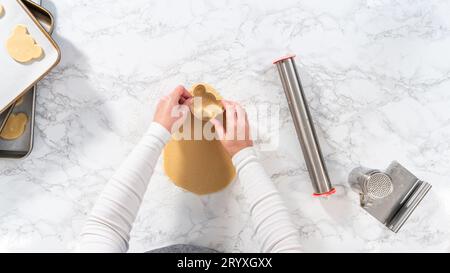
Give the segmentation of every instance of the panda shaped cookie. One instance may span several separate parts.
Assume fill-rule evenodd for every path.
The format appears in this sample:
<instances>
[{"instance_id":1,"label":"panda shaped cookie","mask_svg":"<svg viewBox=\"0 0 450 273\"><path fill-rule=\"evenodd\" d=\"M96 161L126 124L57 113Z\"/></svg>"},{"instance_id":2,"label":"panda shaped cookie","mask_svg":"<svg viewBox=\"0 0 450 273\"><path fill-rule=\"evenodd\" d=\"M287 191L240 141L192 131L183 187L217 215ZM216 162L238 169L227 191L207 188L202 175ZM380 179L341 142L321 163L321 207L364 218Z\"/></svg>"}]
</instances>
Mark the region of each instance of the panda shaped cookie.
<instances>
[{"instance_id":1,"label":"panda shaped cookie","mask_svg":"<svg viewBox=\"0 0 450 273\"><path fill-rule=\"evenodd\" d=\"M33 38L28 32L27 28L23 25L17 25L14 29L12 34L7 41L6 45L8 53L12 58L18 62L22 63L26 63L34 59L38 59L42 57L43 53L43 49L37 44Z\"/></svg>"}]
</instances>

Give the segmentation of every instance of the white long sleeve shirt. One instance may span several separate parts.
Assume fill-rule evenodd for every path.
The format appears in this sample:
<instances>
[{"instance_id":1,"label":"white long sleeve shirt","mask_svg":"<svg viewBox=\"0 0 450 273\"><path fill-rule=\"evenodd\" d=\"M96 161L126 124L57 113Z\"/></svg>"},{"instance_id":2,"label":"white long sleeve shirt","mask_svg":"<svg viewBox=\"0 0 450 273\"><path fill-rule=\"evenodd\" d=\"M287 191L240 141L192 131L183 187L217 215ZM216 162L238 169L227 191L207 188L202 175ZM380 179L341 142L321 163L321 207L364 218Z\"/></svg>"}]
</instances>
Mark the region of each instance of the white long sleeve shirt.
<instances>
[{"instance_id":1,"label":"white long sleeve shirt","mask_svg":"<svg viewBox=\"0 0 450 273\"><path fill-rule=\"evenodd\" d=\"M170 139L171 135L164 127L154 121L145 135L110 180L101 194L85 224L82 232L78 251L85 252L127 252L128 244L132 227L145 193L156 163L165 145ZM275 187L258 161L252 148L246 148L237 153L232 159L239 178L243 186L244 193L250 205L250 213L254 229L261 246L260 252L300 252L301 248L299 235L290 219L288 211Z\"/></svg>"}]
</instances>

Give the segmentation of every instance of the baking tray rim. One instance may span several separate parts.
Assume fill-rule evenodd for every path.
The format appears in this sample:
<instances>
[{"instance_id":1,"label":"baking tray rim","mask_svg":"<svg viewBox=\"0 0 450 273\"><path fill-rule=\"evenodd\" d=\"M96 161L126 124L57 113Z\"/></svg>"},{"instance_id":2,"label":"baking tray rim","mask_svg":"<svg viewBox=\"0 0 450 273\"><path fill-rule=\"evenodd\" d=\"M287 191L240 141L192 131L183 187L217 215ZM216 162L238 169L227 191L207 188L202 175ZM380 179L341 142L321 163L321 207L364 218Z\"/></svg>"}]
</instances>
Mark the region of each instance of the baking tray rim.
<instances>
[{"instance_id":1,"label":"baking tray rim","mask_svg":"<svg viewBox=\"0 0 450 273\"><path fill-rule=\"evenodd\" d=\"M61 58L61 52L59 47L53 39L42 26L31 12L25 5L21 0L15 0L27 14L35 24L36 24L38 28L49 41L52 46L53 46L57 53L57 57L54 63L39 77L23 90L9 103L1 109L0 108L0 112L4 111L14 103L18 98L22 96L33 87L33 86L47 75L48 75L51 70L60 62Z\"/></svg>"},{"instance_id":2,"label":"baking tray rim","mask_svg":"<svg viewBox=\"0 0 450 273\"><path fill-rule=\"evenodd\" d=\"M19 155L21 156L8 156L2 155L2 153L0 150L0 159L5 160L14 160L23 159L29 156L33 149L34 143L34 132L35 116L36 96L36 86L33 86L33 87L26 92L26 93L30 92L34 93L32 95L32 107L30 113L30 133L29 146L28 150L24 151L25 153ZM19 150L15 150L17 153L22 152ZM13 112L11 109L11 113Z\"/></svg>"},{"instance_id":3,"label":"baking tray rim","mask_svg":"<svg viewBox=\"0 0 450 273\"><path fill-rule=\"evenodd\" d=\"M31 7L38 10L43 14L44 14L48 17L49 21L50 22L48 31L45 29L50 35L53 33L54 27L54 18L52 13L46 9L35 2L30 0L19 0L24 3L29 10L29 6L33 6ZM0 111L0 115L6 112L7 112L5 118L4 117L4 122L0 123L0 133L9 116L12 112L14 108L17 101L16 99L10 106ZM35 18L36 18L40 25L42 25L39 20L37 16L30 9L30 11ZM31 88L26 90L25 93L30 92Z\"/></svg>"},{"instance_id":4,"label":"baking tray rim","mask_svg":"<svg viewBox=\"0 0 450 273\"><path fill-rule=\"evenodd\" d=\"M30 92L33 92L32 105L30 121L30 134L29 147L27 151L22 156L12 157L2 156L0 152L0 158L6 160L14 160L23 159L29 156L33 149L34 143L34 134L35 114L36 98L36 94L37 86L33 85L31 88L24 92L24 96L25 95ZM54 29L54 18L51 12L34 2L29 0L18 0L24 2L28 3L24 5L31 4L34 8L39 9L43 13L48 16L50 20L49 34L50 36ZM5 123L14 109L16 101L14 101L5 120ZM34 14L30 11L34 18L36 18ZM38 20L38 22L41 27L41 24ZM6 112L9 109L5 109Z\"/></svg>"},{"instance_id":5,"label":"baking tray rim","mask_svg":"<svg viewBox=\"0 0 450 273\"><path fill-rule=\"evenodd\" d=\"M50 37L54 30L54 25L55 27L54 21L54 17L52 13L48 10L35 2L30 0L19 0L17 1L26 2L26 4L24 2L25 7L29 10L28 6L27 5L29 5L34 6L32 7L40 10L48 16L51 22L51 23L50 27L48 31L44 29L46 33L48 33ZM36 17L30 9L30 12L34 18L36 18L36 20L39 24L41 27L42 25Z\"/></svg>"}]
</instances>

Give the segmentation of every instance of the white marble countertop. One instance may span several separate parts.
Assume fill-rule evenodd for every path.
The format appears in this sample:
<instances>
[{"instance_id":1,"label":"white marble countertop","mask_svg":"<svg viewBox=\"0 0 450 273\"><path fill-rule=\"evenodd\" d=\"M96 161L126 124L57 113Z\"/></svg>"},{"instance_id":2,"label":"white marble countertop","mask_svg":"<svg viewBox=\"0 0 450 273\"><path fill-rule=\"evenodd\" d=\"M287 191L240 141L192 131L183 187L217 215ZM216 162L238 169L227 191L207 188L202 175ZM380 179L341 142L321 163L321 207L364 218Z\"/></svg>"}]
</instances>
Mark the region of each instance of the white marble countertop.
<instances>
[{"instance_id":1,"label":"white marble countertop","mask_svg":"<svg viewBox=\"0 0 450 273\"><path fill-rule=\"evenodd\" d=\"M153 1L145 0L123 1L61 1L47 0L42 4L53 13L57 23L54 36L61 48L63 56L60 65L39 84L34 152L25 160L0 160L0 251L67 251L73 249L84 221L105 183L141 136L150 122L157 99L176 85L205 81L217 87L223 96L247 106L269 103L280 106L280 137L277 149L260 153L262 162L288 204L307 252L343 252L450 251L450 21L448 1L364 1L360 0L332 1ZM169 243L192 243L227 251L258 251L249 221L244 199L235 183L220 193L201 197L185 192L172 185L164 175L159 163L132 233L130 251L144 251ZM351 169L359 165L383 169L393 160L397 160L421 178L431 183L433 188L398 234L392 233L360 208L357 195L348 187L347 176ZM331 198L323 200L311 198L312 190L278 75L270 61L286 53L295 53L330 174L338 192ZM262 137L278 133L276 127Z\"/></svg>"}]
</instances>

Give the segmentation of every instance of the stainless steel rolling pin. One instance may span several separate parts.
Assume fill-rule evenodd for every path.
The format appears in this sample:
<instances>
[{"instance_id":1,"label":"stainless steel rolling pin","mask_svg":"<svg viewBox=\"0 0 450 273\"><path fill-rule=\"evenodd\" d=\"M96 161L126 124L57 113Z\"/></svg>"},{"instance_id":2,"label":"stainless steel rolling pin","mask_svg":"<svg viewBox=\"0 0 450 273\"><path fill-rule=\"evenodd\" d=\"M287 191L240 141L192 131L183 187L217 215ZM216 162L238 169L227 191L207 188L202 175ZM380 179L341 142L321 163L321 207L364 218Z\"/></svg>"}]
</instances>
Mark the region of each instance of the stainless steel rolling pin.
<instances>
[{"instance_id":1,"label":"stainless steel rolling pin","mask_svg":"<svg viewBox=\"0 0 450 273\"><path fill-rule=\"evenodd\" d=\"M313 196L327 196L336 192L331 184L315 130L313 122L297 70L294 59L296 55L291 55L278 59L273 62L277 67L285 93L296 130L313 187L314 191Z\"/></svg>"}]
</instances>

